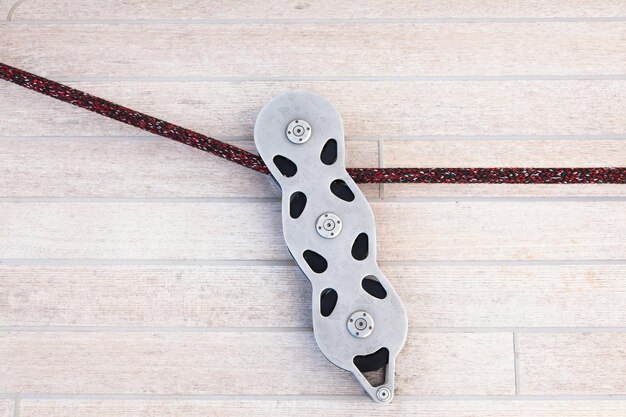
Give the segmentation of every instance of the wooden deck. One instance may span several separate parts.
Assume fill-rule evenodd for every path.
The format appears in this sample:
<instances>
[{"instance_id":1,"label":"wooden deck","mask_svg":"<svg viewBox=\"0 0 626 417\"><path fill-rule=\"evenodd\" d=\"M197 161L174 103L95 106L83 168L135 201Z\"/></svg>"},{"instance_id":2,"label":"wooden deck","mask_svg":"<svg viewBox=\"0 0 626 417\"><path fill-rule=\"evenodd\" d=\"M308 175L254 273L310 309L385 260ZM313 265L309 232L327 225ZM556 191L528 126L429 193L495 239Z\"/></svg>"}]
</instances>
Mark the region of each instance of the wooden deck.
<instances>
[{"instance_id":1,"label":"wooden deck","mask_svg":"<svg viewBox=\"0 0 626 417\"><path fill-rule=\"evenodd\" d=\"M363 185L376 214L380 265L403 298L410 320L409 338L397 365L397 397L390 406L375 407L350 374L331 365L317 348L311 329L309 284L288 255L281 233L279 194L268 178L206 154L5 83L0 82L0 417L341 415L622 417L626 415L626 185ZM252 150L252 127L259 108L274 95L292 88L309 89L327 97L341 112L346 130L348 164L355 167L626 166L626 2L621 0L483 1L316 0L239 2L187 0L176 1L0 0L0 60Z\"/></svg>"}]
</instances>

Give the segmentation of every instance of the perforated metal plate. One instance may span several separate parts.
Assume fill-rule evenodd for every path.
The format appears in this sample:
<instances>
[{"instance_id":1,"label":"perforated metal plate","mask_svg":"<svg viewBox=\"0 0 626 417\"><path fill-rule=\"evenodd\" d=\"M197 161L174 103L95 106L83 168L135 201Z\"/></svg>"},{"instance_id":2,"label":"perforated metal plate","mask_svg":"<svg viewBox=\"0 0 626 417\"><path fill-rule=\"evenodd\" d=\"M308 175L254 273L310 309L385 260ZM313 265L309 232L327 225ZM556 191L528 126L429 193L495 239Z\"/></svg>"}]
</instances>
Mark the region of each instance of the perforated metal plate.
<instances>
[{"instance_id":1,"label":"perforated metal plate","mask_svg":"<svg viewBox=\"0 0 626 417\"><path fill-rule=\"evenodd\" d=\"M285 239L292 256L311 282L313 291L312 301L313 325L316 340L324 355L338 367L352 372L373 400L383 404L393 398L395 360L405 341L407 332L407 320L404 308L397 294L376 263L376 238L373 214L367 201L345 169L345 145L342 121L336 110L324 98L307 91L291 91L275 97L259 112L254 131L256 147L282 191L283 230ZM301 143L288 138L289 127L295 125L294 120L299 125L310 126L310 137ZM384 383L374 386L370 383L371 375L378 367L384 372ZM333 222L324 221L328 213Z\"/></svg>"}]
</instances>

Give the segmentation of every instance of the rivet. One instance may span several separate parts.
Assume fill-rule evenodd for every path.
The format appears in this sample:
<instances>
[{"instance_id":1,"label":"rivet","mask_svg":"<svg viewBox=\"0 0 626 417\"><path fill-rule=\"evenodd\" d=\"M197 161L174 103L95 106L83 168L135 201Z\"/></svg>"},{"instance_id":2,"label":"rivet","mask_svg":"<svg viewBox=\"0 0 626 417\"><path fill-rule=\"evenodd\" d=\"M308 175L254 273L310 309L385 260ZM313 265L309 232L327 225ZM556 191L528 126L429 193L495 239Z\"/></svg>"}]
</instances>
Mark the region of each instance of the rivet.
<instances>
[{"instance_id":1,"label":"rivet","mask_svg":"<svg viewBox=\"0 0 626 417\"><path fill-rule=\"evenodd\" d=\"M312 131L309 123L303 120L294 120L288 124L286 131L286 135L289 141L296 144L302 144L306 142L310 139Z\"/></svg>"},{"instance_id":2,"label":"rivet","mask_svg":"<svg viewBox=\"0 0 626 417\"><path fill-rule=\"evenodd\" d=\"M347 322L347 326L349 333L355 337L360 338L364 338L369 336L373 332L374 324L373 318L365 312L361 311L356 311L350 315Z\"/></svg>"},{"instance_id":3,"label":"rivet","mask_svg":"<svg viewBox=\"0 0 626 417\"><path fill-rule=\"evenodd\" d=\"M376 397L381 401L386 402L390 400L391 398L391 391L386 387L382 387L377 390Z\"/></svg>"},{"instance_id":4,"label":"rivet","mask_svg":"<svg viewBox=\"0 0 626 417\"><path fill-rule=\"evenodd\" d=\"M331 239L336 237L340 234L342 230L342 226L341 222L339 218L336 214L332 213L325 213L320 215L316 221L316 230L319 235L327 239Z\"/></svg>"}]
</instances>

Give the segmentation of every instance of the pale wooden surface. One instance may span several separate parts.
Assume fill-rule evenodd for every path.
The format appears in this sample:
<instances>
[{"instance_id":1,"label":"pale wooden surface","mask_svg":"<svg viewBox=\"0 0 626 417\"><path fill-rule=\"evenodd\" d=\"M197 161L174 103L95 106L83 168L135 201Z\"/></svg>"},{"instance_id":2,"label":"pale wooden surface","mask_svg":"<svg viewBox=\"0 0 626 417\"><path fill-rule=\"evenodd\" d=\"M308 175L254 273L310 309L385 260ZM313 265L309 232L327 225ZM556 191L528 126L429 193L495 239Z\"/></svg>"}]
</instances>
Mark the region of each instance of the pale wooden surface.
<instances>
[{"instance_id":1,"label":"pale wooden surface","mask_svg":"<svg viewBox=\"0 0 626 417\"><path fill-rule=\"evenodd\" d=\"M507 416L625 416L626 405L626 187L613 185L514 186L466 185L364 185L376 213L380 264L406 303L411 335L397 365L398 395L391 407L373 407L350 375L332 366L317 349L311 330L309 285L289 257L280 232L279 193L267 178L200 152L1 82L0 87L0 391L0 416L324 415ZM282 1L244 2L188 0L176 1L0 0L0 61L45 75L120 103L253 150L250 136L257 111L273 95L290 88L305 88L329 97L344 118L349 166L626 166L626 3L620 0L492 1Z\"/></svg>"},{"instance_id":2,"label":"pale wooden surface","mask_svg":"<svg viewBox=\"0 0 626 417\"><path fill-rule=\"evenodd\" d=\"M310 287L296 266L263 265L138 265L6 266L0 270L0 277L6 286L5 294L9 302L0 325L40 326L95 326L106 324L110 326L235 327L311 327ZM520 328L529 327L621 327L626 319L626 305L623 301L623 279L626 269L623 265L401 265L385 262L382 268L406 303L409 320L414 329L453 327L458 328L500 327Z\"/></svg>"},{"instance_id":3,"label":"pale wooden surface","mask_svg":"<svg viewBox=\"0 0 626 417\"><path fill-rule=\"evenodd\" d=\"M172 417L178 416L201 417L212 415L231 417L245 415L250 416L283 415L287 416L300 415L323 417L330 415L343 416L363 415L365 411L361 399L350 398L339 402L331 399L311 400L263 400L237 401L219 400L171 401L157 400L145 401L111 400L107 401L97 400L21 400L21 415L27 417L134 417L138 416L155 417L159 416ZM504 401L500 400L484 401L465 401L443 400L439 401L415 400L399 397L388 407L375 409L377 416L396 416L400 415L426 417L444 417L452 415L463 417L536 417L555 416L578 417L623 417L626 404L623 400L605 401L573 400L567 401L544 400L540 401Z\"/></svg>"}]
</instances>

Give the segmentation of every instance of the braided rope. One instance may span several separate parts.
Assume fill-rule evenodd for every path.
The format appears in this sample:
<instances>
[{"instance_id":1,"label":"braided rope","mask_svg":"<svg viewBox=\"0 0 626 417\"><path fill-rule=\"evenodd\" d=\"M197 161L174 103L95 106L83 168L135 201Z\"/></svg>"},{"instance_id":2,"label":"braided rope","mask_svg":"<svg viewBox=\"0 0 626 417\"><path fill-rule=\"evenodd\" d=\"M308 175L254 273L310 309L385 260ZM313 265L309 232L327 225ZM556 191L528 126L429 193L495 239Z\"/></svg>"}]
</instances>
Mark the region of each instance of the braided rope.
<instances>
[{"instance_id":1,"label":"braided rope","mask_svg":"<svg viewBox=\"0 0 626 417\"><path fill-rule=\"evenodd\" d=\"M351 176L357 183L426 183L433 184L437 183L456 184L590 184L626 184L626 168L364 168L347 168Z\"/></svg>"},{"instance_id":2,"label":"braided rope","mask_svg":"<svg viewBox=\"0 0 626 417\"><path fill-rule=\"evenodd\" d=\"M227 144L218 140L151 116L86 93L68 86L4 64L0 63L0 78L45 95L149 132L161 136L183 143L265 174L270 173L260 156L254 154L232 145Z\"/></svg>"},{"instance_id":3,"label":"braided rope","mask_svg":"<svg viewBox=\"0 0 626 417\"><path fill-rule=\"evenodd\" d=\"M199 149L264 174L270 173L260 156L210 137L81 91L68 86L4 64L0 62L0 78L26 88L157 135L165 137ZM596 168L349 168L348 172L357 183L445 183L464 184L473 183L508 184L626 184L626 167L598 167Z\"/></svg>"}]
</instances>

